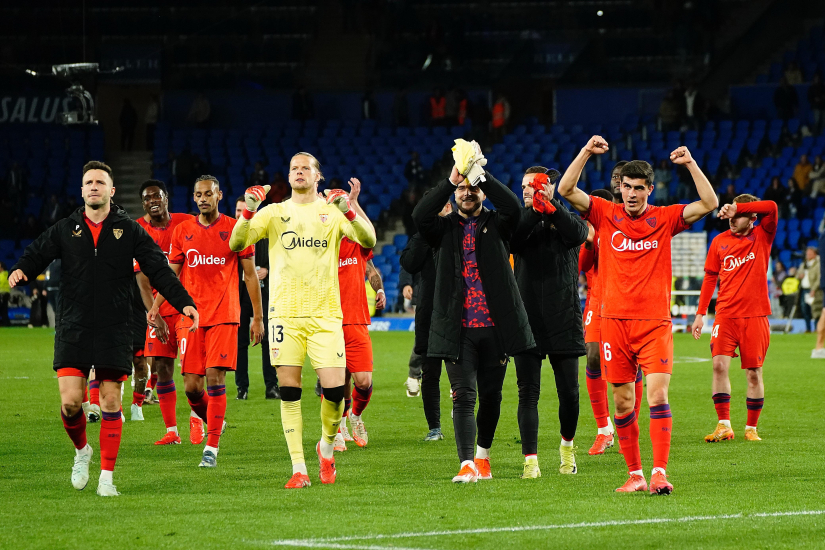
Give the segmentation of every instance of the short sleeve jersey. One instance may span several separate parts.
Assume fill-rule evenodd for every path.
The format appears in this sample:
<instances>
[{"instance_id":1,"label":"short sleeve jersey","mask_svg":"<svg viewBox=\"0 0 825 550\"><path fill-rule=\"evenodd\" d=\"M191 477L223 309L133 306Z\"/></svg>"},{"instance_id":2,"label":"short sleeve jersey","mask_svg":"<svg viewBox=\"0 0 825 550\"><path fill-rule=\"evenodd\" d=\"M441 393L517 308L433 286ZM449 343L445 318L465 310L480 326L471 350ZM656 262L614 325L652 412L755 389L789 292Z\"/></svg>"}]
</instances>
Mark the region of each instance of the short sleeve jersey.
<instances>
[{"instance_id":1,"label":"short sleeve jersey","mask_svg":"<svg viewBox=\"0 0 825 550\"><path fill-rule=\"evenodd\" d=\"M365 281L366 271L366 263L374 257L371 249L367 249L351 239L344 237L340 244L338 273L343 321L343 325L369 325L371 322L367 300Z\"/></svg>"},{"instance_id":2,"label":"short sleeve jersey","mask_svg":"<svg viewBox=\"0 0 825 550\"><path fill-rule=\"evenodd\" d=\"M270 289L269 318L317 317L342 319L338 276L339 268L339 248L343 236L356 240L355 230L338 208L320 199L309 203L295 203L291 199L281 203L271 204L261 209L249 223L249 233L255 238L268 238L270 265Z\"/></svg>"},{"instance_id":3,"label":"short sleeve jersey","mask_svg":"<svg viewBox=\"0 0 825 550\"><path fill-rule=\"evenodd\" d=\"M719 285L716 306L716 317L721 318L739 318L769 316L771 312L767 281L767 272L771 248L777 225L777 206L772 200L737 204L737 214L750 213L765 215L747 236L734 235L728 230L714 238L709 249L705 265L705 272L711 275L718 275Z\"/></svg>"},{"instance_id":4,"label":"short sleeve jersey","mask_svg":"<svg viewBox=\"0 0 825 550\"><path fill-rule=\"evenodd\" d=\"M597 197L590 197L590 206L584 216L594 227L599 244L598 264L599 275L600 314L602 318L669 320L672 279L671 252L671 238L690 227L684 220L685 204L660 207L649 205L641 215L632 218L625 210L623 204L616 204Z\"/></svg>"},{"instance_id":5,"label":"short sleeve jersey","mask_svg":"<svg viewBox=\"0 0 825 550\"><path fill-rule=\"evenodd\" d=\"M176 226L184 221L194 217L188 214L171 213L169 223L164 227L156 227L142 217L136 220L146 231L153 240L160 248L166 256L168 261L171 251L172 235ZM174 315L178 313L170 303L165 301L159 309L159 315L164 316ZM135 270L140 271L139 264L135 261ZM153 289L153 295L157 296L157 291Z\"/></svg>"},{"instance_id":6,"label":"short sleeve jersey","mask_svg":"<svg viewBox=\"0 0 825 550\"><path fill-rule=\"evenodd\" d=\"M254 257L254 244L239 252L232 252L229 247L229 238L235 223L234 219L222 214L215 222L208 226L202 225L197 217L192 217L178 224L172 235L169 259L170 263L181 264L180 280L196 304L200 317L200 326L208 327L223 324L238 324L240 319L240 307L238 265L239 259L245 259Z\"/></svg>"}]
</instances>

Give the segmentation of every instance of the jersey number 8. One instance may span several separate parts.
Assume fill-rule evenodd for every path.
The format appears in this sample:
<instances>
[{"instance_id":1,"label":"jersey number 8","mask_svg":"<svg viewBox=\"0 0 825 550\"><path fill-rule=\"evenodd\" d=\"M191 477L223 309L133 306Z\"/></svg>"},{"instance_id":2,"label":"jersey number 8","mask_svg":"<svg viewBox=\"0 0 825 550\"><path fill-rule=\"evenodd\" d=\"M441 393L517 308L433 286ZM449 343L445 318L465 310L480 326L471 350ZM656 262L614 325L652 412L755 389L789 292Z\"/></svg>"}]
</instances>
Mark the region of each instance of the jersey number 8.
<instances>
[{"instance_id":1,"label":"jersey number 8","mask_svg":"<svg viewBox=\"0 0 825 550\"><path fill-rule=\"evenodd\" d=\"M587 312L587 314L585 322L585 326L587 326L591 323L592 317L592 310L591 310Z\"/></svg>"}]
</instances>

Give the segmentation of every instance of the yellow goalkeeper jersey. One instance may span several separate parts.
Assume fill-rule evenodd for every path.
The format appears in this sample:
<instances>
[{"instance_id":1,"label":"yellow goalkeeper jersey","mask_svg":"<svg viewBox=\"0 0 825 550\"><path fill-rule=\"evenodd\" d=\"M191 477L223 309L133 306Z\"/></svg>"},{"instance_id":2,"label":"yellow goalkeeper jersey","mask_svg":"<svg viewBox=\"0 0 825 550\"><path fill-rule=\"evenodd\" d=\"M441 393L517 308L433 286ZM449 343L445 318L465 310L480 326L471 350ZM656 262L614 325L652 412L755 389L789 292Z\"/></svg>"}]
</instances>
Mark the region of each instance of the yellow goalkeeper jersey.
<instances>
[{"instance_id":1,"label":"yellow goalkeeper jersey","mask_svg":"<svg viewBox=\"0 0 825 550\"><path fill-rule=\"evenodd\" d=\"M339 209L319 198L312 203L300 204L289 200L264 207L250 220L238 219L230 237L230 248L241 250L265 237L269 243L269 318L310 317L342 318L338 277L339 250L341 239L346 236L367 248L375 246L376 238L372 228L358 216L350 223Z\"/></svg>"}]
</instances>

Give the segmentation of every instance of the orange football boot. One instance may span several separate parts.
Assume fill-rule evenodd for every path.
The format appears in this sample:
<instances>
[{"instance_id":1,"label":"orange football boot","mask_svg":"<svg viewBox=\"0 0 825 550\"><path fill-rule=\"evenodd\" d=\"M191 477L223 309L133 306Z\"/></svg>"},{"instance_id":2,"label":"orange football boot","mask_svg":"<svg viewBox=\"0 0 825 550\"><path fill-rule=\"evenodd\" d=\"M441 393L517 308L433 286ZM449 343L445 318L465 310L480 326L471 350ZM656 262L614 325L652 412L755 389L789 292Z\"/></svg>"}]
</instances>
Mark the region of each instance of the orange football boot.
<instances>
[{"instance_id":1,"label":"orange football boot","mask_svg":"<svg viewBox=\"0 0 825 550\"><path fill-rule=\"evenodd\" d=\"M704 441L711 443L720 442L726 440L734 440L734 433L732 429L728 427L721 423L718 423L716 428L712 434L705 436Z\"/></svg>"},{"instance_id":2,"label":"orange football boot","mask_svg":"<svg viewBox=\"0 0 825 550\"><path fill-rule=\"evenodd\" d=\"M285 486L286 489L298 489L308 487L312 485L308 476L297 471L290 479Z\"/></svg>"},{"instance_id":3,"label":"orange football boot","mask_svg":"<svg viewBox=\"0 0 825 550\"><path fill-rule=\"evenodd\" d=\"M489 458L481 459L475 457L474 463L478 472L477 477L480 480L488 480L493 478L491 471L491 467Z\"/></svg>"},{"instance_id":4,"label":"orange football boot","mask_svg":"<svg viewBox=\"0 0 825 550\"><path fill-rule=\"evenodd\" d=\"M629 479L625 483L624 485L616 489L615 492L628 492L626 493L641 491L647 491L648 487L644 477L640 475L630 475Z\"/></svg>"},{"instance_id":5,"label":"orange football boot","mask_svg":"<svg viewBox=\"0 0 825 550\"><path fill-rule=\"evenodd\" d=\"M320 464L320 478L323 484L332 484L335 482L337 471L336 473L334 457L329 459L323 458L320 452L320 440L316 446L316 450Z\"/></svg>"},{"instance_id":6,"label":"orange football boot","mask_svg":"<svg viewBox=\"0 0 825 550\"><path fill-rule=\"evenodd\" d=\"M160 445L181 444L181 440L179 436L176 432L172 431L167 431L165 435L159 440L155 442L155 445Z\"/></svg>"},{"instance_id":7,"label":"orange football boot","mask_svg":"<svg viewBox=\"0 0 825 550\"><path fill-rule=\"evenodd\" d=\"M598 434L594 443L587 453L590 455L599 455L603 454L606 450L614 445L614 434Z\"/></svg>"},{"instance_id":8,"label":"orange football boot","mask_svg":"<svg viewBox=\"0 0 825 550\"><path fill-rule=\"evenodd\" d=\"M658 471L652 474L650 486L650 495L670 495L673 491L673 486L667 480L667 475Z\"/></svg>"}]
</instances>

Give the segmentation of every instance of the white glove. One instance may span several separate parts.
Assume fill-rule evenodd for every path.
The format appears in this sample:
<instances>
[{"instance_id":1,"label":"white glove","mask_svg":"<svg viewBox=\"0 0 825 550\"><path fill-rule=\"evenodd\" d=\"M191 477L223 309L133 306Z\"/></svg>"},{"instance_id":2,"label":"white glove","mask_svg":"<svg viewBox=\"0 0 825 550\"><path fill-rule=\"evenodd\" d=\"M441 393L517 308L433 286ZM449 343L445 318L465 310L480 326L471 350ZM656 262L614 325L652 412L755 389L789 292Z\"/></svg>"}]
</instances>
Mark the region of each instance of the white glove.
<instances>
[{"instance_id":1,"label":"white glove","mask_svg":"<svg viewBox=\"0 0 825 550\"><path fill-rule=\"evenodd\" d=\"M475 141L471 141L474 151L474 156L465 174L462 173L472 186L476 186L481 181L486 181L484 167L487 163L487 160L484 156L477 142Z\"/></svg>"}]
</instances>

